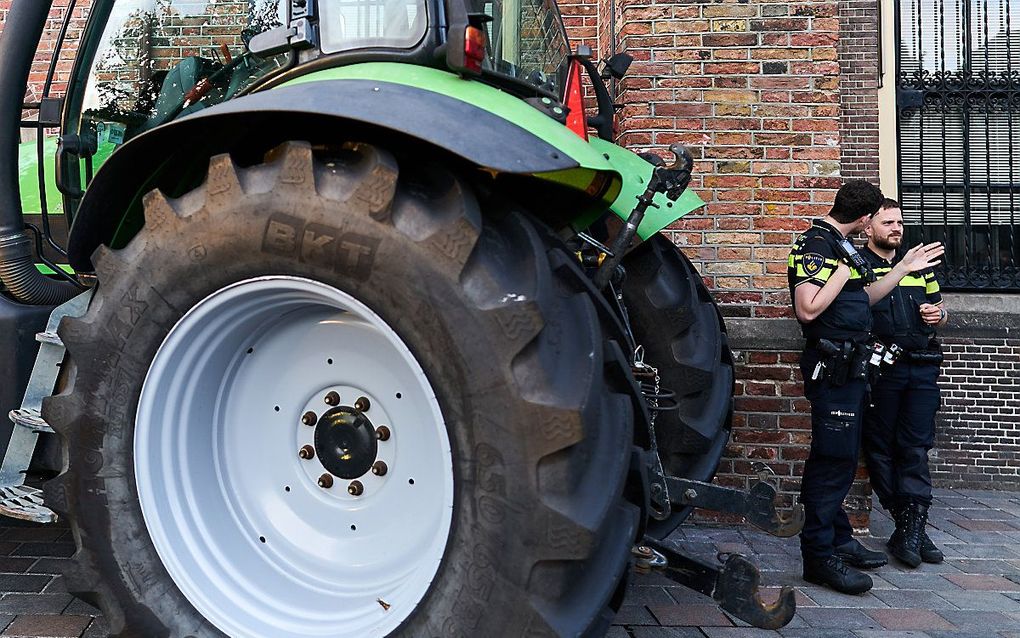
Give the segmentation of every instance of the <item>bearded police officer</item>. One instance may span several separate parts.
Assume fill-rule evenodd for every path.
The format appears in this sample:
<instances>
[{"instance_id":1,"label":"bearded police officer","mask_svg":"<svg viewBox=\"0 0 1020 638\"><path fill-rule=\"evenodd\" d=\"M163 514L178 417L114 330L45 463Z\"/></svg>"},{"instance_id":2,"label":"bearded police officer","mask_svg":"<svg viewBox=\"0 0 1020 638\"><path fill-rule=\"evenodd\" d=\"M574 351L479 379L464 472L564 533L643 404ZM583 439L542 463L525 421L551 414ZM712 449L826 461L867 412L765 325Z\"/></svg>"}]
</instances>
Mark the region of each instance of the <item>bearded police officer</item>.
<instances>
[{"instance_id":1,"label":"bearded police officer","mask_svg":"<svg viewBox=\"0 0 1020 638\"><path fill-rule=\"evenodd\" d=\"M872 323L868 285L875 280L875 274L846 237L863 229L884 199L878 188L864 180L853 180L840 187L829 215L817 221L797 239L788 261L788 277L794 309L806 341L800 364L805 383L805 395L812 403L812 442L802 479L800 500L805 509L806 521L800 537L805 581L829 586L841 592L855 594L871 589L871 577L847 565L870 569L887 563L885 553L869 550L852 537L852 527L842 505L856 472L870 356L869 342ZM908 266L918 260L918 250L909 256Z\"/></svg>"},{"instance_id":2,"label":"bearded police officer","mask_svg":"<svg viewBox=\"0 0 1020 638\"><path fill-rule=\"evenodd\" d=\"M885 368L871 392L871 404L865 414L863 439L865 456L873 489L882 506L893 515L896 526L888 545L893 556L910 567L917 567L921 562L940 563L944 557L925 532L927 512L932 500L932 488L927 455L933 445L935 415L940 403L940 392L937 384L942 356L934 329L946 323L948 316L942 304L939 284L931 267L913 271L904 265L904 256L898 250L902 244L903 224L900 206L895 200L886 199L865 230L869 241L862 253L877 275L894 274L875 285L873 312L874 322L873 331L886 345L895 344L904 352L891 367ZM892 291L884 295L886 286Z\"/></svg>"}]
</instances>

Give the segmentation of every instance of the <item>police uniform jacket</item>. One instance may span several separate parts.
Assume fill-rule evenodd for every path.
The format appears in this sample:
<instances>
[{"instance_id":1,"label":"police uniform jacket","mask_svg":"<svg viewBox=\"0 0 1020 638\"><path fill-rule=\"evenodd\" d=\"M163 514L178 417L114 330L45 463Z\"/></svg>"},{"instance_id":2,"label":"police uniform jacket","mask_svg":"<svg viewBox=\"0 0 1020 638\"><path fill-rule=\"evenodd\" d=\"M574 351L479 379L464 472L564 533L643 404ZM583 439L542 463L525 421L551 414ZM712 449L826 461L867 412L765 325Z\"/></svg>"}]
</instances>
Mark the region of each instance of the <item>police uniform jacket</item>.
<instances>
[{"instance_id":1,"label":"police uniform jacket","mask_svg":"<svg viewBox=\"0 0 1020 638\"><path fill-rule=\"evenodd\" d=\"M810 344L820 338L836 341L849 341L862 342L868 338L872 327L872 315L862 273L851 266L851 276L837 296L821 315L809 323L801 323L803 334ZM788 260L788 278L791 296L795 295L795 288L805 285L823 287L835 270L839 262L838 243L843 237L839 230L822 220L814 220L812 226L797 238Z\"/></svg>"},{"instance_id":2,"label":"police uniform jacket","mask_svg":"<svg viewBox=\"0 0 1020 638\"><path fill-rule=\"evenodd\" d=\"M939 306L943 303L940 287L933 270L929 268L918 272L911 273L903 278L890 294L872 306L874 320L873 333L887 345L896 344L907 351L934 350L939 347L934 340L935 328L925 324L920 316L919 307L923 302ZM902 252L897 251L892 260L887 260L866 247L860 252L872 267L877 277L885 276L902 258Z\"/></svg>"}]
</instances>

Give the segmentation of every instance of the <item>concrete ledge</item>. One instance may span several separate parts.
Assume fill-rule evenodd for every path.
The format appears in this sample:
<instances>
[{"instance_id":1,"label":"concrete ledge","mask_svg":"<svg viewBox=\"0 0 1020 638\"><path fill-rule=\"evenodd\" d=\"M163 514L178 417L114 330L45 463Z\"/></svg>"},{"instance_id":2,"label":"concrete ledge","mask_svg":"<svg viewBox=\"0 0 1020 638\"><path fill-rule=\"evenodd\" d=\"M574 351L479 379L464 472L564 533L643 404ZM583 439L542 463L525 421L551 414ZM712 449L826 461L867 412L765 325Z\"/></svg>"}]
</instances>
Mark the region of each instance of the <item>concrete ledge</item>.
<instances>
[{"instance_id":1,"label":"concrete ledge","mask_svg":"<svg viewBox=\"0 0 1020 638\"><path fill-rule=\"evenodd\" d=\"M939 330L939 335L950 338L977 338L1020 339L1020 295L969 293L946 293L945 305L951 317L947 326ZM753 318L731 317L726 319L731 349L737 350L800 350L804 344L799 324L794 318Z\"/></svg>"}]
</instances>

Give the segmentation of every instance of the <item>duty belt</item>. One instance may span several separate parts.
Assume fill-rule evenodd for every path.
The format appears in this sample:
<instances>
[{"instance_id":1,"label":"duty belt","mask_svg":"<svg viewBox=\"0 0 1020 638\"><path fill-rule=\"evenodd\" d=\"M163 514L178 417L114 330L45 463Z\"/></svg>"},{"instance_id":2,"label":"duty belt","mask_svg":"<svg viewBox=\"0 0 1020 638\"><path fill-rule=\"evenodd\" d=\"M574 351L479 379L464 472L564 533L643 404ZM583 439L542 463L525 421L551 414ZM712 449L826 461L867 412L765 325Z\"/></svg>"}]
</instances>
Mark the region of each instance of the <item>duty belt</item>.
<instances>
[{"instance_id":1,"label":"duty belt","mask_svg":"<svg viewBox=\"0 0 1020 638\"><path fill-rule=\"evenodd\" d=\"M824 339L817 339L812 346L822 354L811 375L811 380L827 379L834 386L841 386L852 380L862 380L869 381L876 377L882 365L891 366L903 351L896 344L886 347L879 339L872 338L866 342L846 341L835 341Z\"/></svg>"}]
</instances>

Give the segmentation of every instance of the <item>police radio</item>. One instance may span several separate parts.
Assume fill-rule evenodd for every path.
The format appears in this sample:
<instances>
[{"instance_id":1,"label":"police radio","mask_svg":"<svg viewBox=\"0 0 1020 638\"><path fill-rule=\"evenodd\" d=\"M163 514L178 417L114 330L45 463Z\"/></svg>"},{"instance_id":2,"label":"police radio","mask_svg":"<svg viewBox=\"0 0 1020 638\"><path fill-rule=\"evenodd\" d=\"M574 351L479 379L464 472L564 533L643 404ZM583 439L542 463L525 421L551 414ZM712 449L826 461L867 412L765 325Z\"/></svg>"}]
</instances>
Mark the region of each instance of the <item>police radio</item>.
<instances>
[{"instance_id":1,"label":"police radio","mask_svg":"<svg viewBox=\"0 0 1020 638\"><path fill-rule=\"evenodd\" d=\"M873 283L877 278L874 272L870 266L853 245L851 241L845 238L837 239L837 246L841 256L848 264L856 269L861 275L866 284Z\"/></svg>"}]
</instances>

